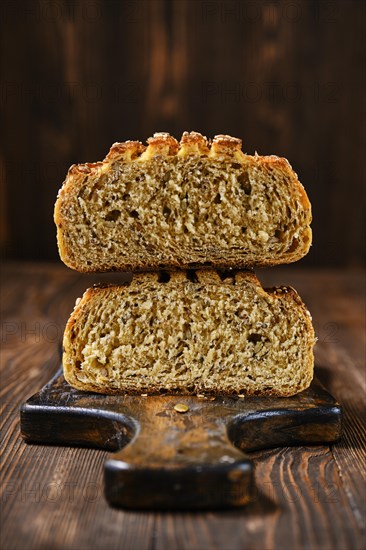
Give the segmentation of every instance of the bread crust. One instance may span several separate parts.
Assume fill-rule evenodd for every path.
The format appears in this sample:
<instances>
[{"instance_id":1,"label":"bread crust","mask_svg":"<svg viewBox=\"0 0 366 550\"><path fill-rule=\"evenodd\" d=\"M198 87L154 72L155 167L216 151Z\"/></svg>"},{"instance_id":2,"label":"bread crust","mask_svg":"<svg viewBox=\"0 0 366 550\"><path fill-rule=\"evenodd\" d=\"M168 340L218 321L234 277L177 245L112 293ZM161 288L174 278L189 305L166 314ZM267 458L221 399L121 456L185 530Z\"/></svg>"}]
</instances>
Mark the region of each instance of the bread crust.
<instances>
[{"instance_id":1,"label":"bread crust","mask_svg":"<svg viewBox=\"0 0 366 550\"><path fill-rule=\"evenodd\" d=\"M140 285L145 286L146 284L157 283L162 279L162 274L156 272L137 274L133 275L132 281L119 285L96 285L86 290L82 298L77 303L66 325L63 342L63 362L65 379L73 387L80 390L113 395L140 395L144 393L151 395L162 394L162 387L149 383L146 387L142 387L135 391L131 390L127 391L80 381L76 376L76 370L73 354L73 326L83 322L84 313L95 298L101 297L103 301L111 299L111 293L120 293L139 290ZM199 284L221 285L225 284L246 285L254 285L257 292L263 296L270 296L282 302L287 300L303 319L311 344L307 352L307 359L300 385L295 390L279 391L273 388L260 391L253 391L249 388L240 390L240 393L248 396L261 395L281 397L288 397L305 390L312 382L314 365L313 348L316 340L312 323L311 315L295 289L290 286L275 287L264 289L253 271L239 271L219 272L215 270L200 270L193 273ZM185 387L179 387L163 391L167 394L180 395L193 395L199 393L210 395L215 395L219 392L205 388L195 388L191 390ZM169 283L161 282L160 284L171 284L184 283L192 279L191 271L176 271L171 273ZM238 395L236 391L224 391L225 395Z\"/></svg>"},{"instance_id":2,"label":"bread crust","mask_svg":"<svg viewBox=\"0 0 366 550\"><path fill-rule=\"evenodd\" d=\"M211 141L197 132L184 132L179 142L168 133L157 133L147 140L147 147L138 141L129 141L113 144L105 159L101 162L72 165L59 192L55 206L54 218L57 228L57 238L60 256L66 265L80 272L133 271L145 271L151 269L224 268L233 267L243 269L250 267L264 267L297 261L307 253L311 244L312 236L310 225L311 221L311 206L306 193L289 163L286 159L274 156L245 155L241 149L242 143L240 139L225 135L218 135ZM189 157L193 155L210 159L230 160L243 165L249 164L260 167L276 168L286 175L304 211L304 221L299 233L299 246L290 252L269 258L262 258L247 256L243 258L238 254L234 257L212 258L208 250L203 249L198 262L182 262L177 257L166 263L149 258L145 262L142 257L138 263L120 260L118 264L112 267L100 261L97 269L81 263L68 244L64 235L66 221L63 212L63 206L69 198L75 195L89 178L97 178L111 172L115 163L131 164L147 161L157 156L168 159Z\"/></svg>"}]
</instances>

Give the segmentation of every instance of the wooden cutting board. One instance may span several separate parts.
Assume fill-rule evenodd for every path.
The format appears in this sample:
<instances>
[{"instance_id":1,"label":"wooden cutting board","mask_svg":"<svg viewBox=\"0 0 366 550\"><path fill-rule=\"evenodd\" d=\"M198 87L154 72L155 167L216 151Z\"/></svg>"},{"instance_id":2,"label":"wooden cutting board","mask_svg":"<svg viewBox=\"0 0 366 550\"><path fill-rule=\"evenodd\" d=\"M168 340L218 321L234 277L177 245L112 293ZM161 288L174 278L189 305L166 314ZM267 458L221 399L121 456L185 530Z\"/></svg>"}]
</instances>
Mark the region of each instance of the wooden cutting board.
<instances>
[{"instance_id":1,"label":"wooden cutting board","mask_svg":"<svg viewBox=\"0 0 366 550\"><path fill-rule=\"evenodd\" d=\"M245 398L220 396L203 398L194 396L107 396L75 390L65 382L61 369L46 386L21 406L21 434L27 442L95 447L115 452L105 463L105 496L112 506L139 509L166 509L221 508L242 506L249 501L254 490L253 464L249 452L272 447L331 443L341 437L341 409L332 396L315 379L309 389L291 398L255 397ZM189 410L180 414L174 407L178 404L186 405Z\"/></svg>"}]
</instances>

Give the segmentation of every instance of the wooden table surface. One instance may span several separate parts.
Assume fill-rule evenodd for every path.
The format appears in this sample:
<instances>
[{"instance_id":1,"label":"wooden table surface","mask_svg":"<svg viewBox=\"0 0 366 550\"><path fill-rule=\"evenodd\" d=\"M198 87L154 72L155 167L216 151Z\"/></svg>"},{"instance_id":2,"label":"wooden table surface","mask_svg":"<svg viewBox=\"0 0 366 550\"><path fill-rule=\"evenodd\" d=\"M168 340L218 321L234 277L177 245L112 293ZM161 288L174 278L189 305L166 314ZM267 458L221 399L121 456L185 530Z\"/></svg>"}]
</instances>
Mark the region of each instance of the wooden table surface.
<instances>
[{"instance_id":1,"label":"wooden table surface","mask_svg":"<svg viewBox=\"0 0 366 550\"><path fill-rule=\"evenodd\" d=\"M289 266L259 271L259 277L264 285L291 284L298 290L311 311L319 340L316 347L317 376L344 407L344 434L340 442L331 446L284 448L254 453L257 491L253 502L242 510L172 513L126 512L109 508L103 496L103 465L108 453L97 450L24 444L20 435L18 410L21 403L44 385L58 368L58 348L64 325L76 299L88 285L101 280L118 281L122 275L80 275L58 264L11 263L2 267L1 320L2 337L1 376L2 471L1 478L1 549L74 549L189 550L220 549L226 550L279 548L356 549L365 547L365 379L365 342L364 271L305 269Z\"/></svg>"}]
</instances>

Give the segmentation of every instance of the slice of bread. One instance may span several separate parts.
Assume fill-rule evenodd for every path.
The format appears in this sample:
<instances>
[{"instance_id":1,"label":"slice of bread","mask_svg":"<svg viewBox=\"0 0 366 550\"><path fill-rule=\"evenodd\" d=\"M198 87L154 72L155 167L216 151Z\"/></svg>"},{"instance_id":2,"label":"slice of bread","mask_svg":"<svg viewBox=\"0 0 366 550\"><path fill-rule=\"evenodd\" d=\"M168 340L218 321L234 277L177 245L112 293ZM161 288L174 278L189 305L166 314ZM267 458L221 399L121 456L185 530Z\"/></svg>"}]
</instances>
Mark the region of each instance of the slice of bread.
<instances>
[{"instance_id":1,"label":"slice of bread","mask_svg":"<svg viewBox=\"0 0 366 550\"><path fill-rule=\"evenodd\" d=\"M162 268L231 267L239 268L280 264L293 262L306 255L311 244L311 207L305 191L287 160L276 156L250 156L241 152L241 140L227 136L216 136L210 144L200 133L183 133L180 144L168 134L160 133L149 139L147 148L139 142L128 141L114 144L104 161L91 164L72 165L55 204L55 217L60 255L65 264L81 272L145 270Z\"/></svg>"},{"instance_id":2,"label":"slice of bread","mask_svg":"<svg viewBox=\"0 0 366 550\"><path fill-rule=\"evenodd\" d=\"M296 291L289 286L264 290L253 272L218 272L211 270L147 273L134 275L131 283L119 286L99 286L88 289L73 311L65 330L63 362L65 378L75 388L109 394L133 394L165 392L185 394L206 393L289 396L308 388L313 376L313 349L315 338L310 315Z\"/></svg>"}]
</instances>

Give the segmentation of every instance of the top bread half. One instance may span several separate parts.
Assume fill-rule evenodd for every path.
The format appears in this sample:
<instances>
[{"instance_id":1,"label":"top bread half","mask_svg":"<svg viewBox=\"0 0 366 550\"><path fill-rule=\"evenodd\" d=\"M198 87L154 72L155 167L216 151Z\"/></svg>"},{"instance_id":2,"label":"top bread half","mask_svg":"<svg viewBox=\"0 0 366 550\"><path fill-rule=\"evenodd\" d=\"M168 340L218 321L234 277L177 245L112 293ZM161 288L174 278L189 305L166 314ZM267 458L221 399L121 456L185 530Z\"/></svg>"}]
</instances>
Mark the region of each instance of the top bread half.
<instances>
[{"instance_id":1,"label":"top bread half","mask_svg":"<svg viewBox=\"0 0 366 550\"><path fill-rule=\"evenodd\" d=\"M211 142L197 132L184 132L180 143L167 133L157 133L147 141L148 147L137 141L128 141L114 144L103 162L74 165L70 168L55 205L55 218L60 256L66 265L81 272L132 271L167 268L190 268L194 267L237 268L268 266L294 262L306 255L311 245L311 206L305 191L287 160L276 156L247 155L242 152L240 139L224 135L216 136Z\"/></svg>"}]
</instances>

